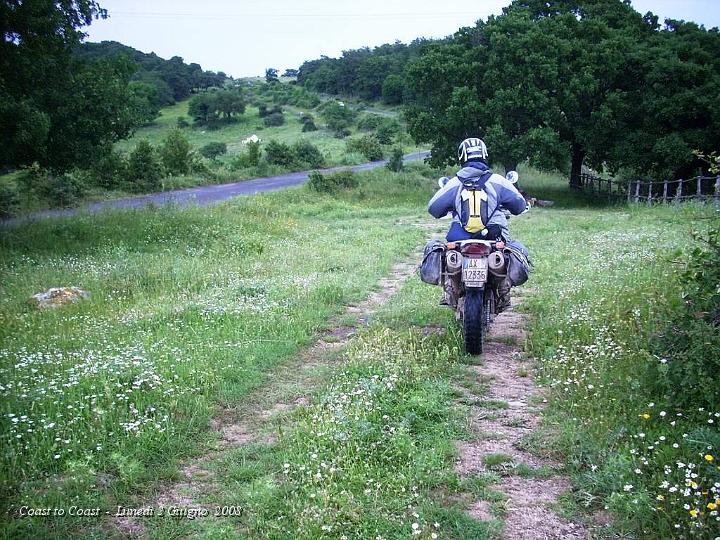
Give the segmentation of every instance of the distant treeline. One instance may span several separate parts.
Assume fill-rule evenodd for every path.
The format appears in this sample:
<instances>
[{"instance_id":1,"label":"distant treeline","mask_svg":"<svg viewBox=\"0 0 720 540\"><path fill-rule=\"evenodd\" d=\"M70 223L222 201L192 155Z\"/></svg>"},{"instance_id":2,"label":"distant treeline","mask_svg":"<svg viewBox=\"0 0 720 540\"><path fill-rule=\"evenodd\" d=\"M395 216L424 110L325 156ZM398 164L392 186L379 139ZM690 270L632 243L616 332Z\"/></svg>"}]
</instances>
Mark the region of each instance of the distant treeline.
<instances>
[{"instance_id":1,"label":"distant treeline","mask_svg":"<svg viewBox=\"0 0 720 540\"><path fill-rule=\"evenodd\" d=\"M186 64L182 57L176 56L166 60L153 53L145 53L123 44L113 41L104 41L100 43L82 43L75 50L74 54L78 59L93 60L110 59L125 55L136 65L136 72L131 76L131 81L150 84L157 89L157 97L161 106L170 105L187 97L192 93L202 89L222 86L228 78L226 74L221 72L204 71L200 65L196 63Z\"/></svg>"},{"instance_id":2,"label":"distant treeline","mask_svg":"<svg viewBox=\"0 0 720 540\"><path fill-rule=\"evenodd\" d=\"M417 142L432 144L434 162L453 162L458 142L466 136L481 136L487 140L493 161L509 169L526 160L542 168L569 170L572 183L578 185L582 165L627 176L687 177L697 173L702 166L694 151L708 154L720 147L720 32L688 22L669 20L662 25L652 13L642 15L624 0L515 0L498 15L459 30L453 37L439 41L424 41L345 51L340 59L324 58L303 63L299 71L298 83L316 91L372 99L382 98L388 103L404 103L410 132Z\"/></svg>"},{"instance_id":3,"label":"distant treeline","mask_svg":"<svg viewBox=\"0 0 720 540\"><path fill-rule=\"evenodd\" d=\"M382 45L373 49L367 47L355 50L344 51L340 58L331 58L324 56L319 59L304 62L298 71L297 79L299 83L311 90L322 93L357 97L368 100L378 100L382 98L387 104L400 104L403 99L404 83L403 79L407 65L413 60L419 57L432 41L418 39L407 45L399 42Z\"/></svg>"}]
</instances>

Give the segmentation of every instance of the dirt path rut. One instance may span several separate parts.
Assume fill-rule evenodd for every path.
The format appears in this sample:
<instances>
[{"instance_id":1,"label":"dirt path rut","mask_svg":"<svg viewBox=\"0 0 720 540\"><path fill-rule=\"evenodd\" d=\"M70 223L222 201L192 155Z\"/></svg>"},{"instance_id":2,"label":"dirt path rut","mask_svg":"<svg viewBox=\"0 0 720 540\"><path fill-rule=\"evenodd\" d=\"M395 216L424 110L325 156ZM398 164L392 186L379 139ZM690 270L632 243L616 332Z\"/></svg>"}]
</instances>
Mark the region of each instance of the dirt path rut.
<instances>
[{"instance_id":1,"label":"dirt path rut","mask_svg":"<svg viewBox=\"0 0 720 540\"><path fill-rule=\"evenodd\" d=\"M569 479L559 472L562 464L533 454L524 449L523 441L538 428L543 401L540 389L535 386L531 375L532 363L525 358L522 350L525 334L526 316L511 308L498 316L492 325L485 345L482 365L472 366L471 371L477 378L475 382L486 391L478 393L462 388L463 401L470 406L469 427L474 436L468 441L458 442L459 459L456 465L457 472L464 477L490 472L500 473L501 481L490 488L505 494L503 540L577 540L590 538L584 527L561 518L551 507L561 495L570 489ZM469 512L475 519L488 520L493 518L489 503L479 499L473 503ZM512 300L516 308L522 298L516 295Z\"/></svg>"},{"instance_id":2,"label":"dirt path rut","mask_svg":"<svg viewBox=\"0 0 720 540\"><path fill-rule=\"evenodd\" d=\"M178 481L162 486L151 500L145 502L143 506L170 506L199 508L205 506L201 501L217 488L210 463L222 458L225 453L244 445L255 443L273 444L283 420L295 407L308 403L308 397L323 379L323 373L338 358L341 351L358 328L368 323L374 312L396 293L405 281L416 272L422 251L414 252L404 261L393 266L390 275L379 282L378 289L357 305L349 306L342 315L331 320L329 324L330 329L320 335L315 343L274 372L271 382L251 393L237 406L219 409L211 422L216 448L192 460L181 467ZM131 517L116 517L111 526L121 534L133 537L144 537L148 532L141 519Z\"/></svg>"}]
</instances>

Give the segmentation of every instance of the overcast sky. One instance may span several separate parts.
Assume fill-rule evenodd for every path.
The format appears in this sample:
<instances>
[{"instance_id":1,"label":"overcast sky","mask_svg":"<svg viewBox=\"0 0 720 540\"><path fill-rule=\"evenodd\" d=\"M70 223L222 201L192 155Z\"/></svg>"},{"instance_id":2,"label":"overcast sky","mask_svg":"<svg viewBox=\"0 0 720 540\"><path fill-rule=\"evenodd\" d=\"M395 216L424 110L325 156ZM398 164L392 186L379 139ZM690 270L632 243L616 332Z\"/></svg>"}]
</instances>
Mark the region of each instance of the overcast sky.
<instances>
[{"instance_id":1,"label":"overcast sky","mask_svg":"<svg viewBox=\"0 0 720 540\"><path fill-rule=\"evenodd\" d=\"M266 67L297 68L303 61L324 56L337 57L344 50L366 46L374 46L398 40L408 42L418 37L445 37L463 26L473 25L476 20L500 13L509 0L372 0L124 0L100 0L100 5L108 10L110 18L93 22L87 29L89 41L115 40L145 52L154 52L165 59L177 55L189 62L200 63L205 70L222 71L235 77L262 75ZM690 20L712 27L720 26L720 0L633 0L633 5L642 13L651 11L662 17Z\"/></svg>"}]
</instances>

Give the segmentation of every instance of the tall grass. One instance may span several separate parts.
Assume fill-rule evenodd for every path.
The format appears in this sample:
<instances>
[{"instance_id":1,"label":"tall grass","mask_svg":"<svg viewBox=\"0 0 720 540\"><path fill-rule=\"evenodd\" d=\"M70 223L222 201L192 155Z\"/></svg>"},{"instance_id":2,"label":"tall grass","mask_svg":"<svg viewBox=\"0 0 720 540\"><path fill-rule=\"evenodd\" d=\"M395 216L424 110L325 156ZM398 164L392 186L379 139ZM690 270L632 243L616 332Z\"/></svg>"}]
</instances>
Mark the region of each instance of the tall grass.
<instances>
[{"instance_id":1,"label":"tall grass","mask_svg":"<svg viewBox=\"0 0 720 540\"><path fill-rule=\"evenodd\" d=\"M682 298L690 286L683 271L696 244L690 232L708 229L713 221L718 224L717 213L710 207L693 204L652 208L619 206L594 208L572 207L572 201L564 201L558 209L533 211L538 219L517 222L516 234L530 246L537 269L532 279L536 290L527 307L534 314L530 341L533 353L539 358L539 378L548 386L551 405L550 425L559 426L558 449L566 454L574 472L579 503L589 511L608 510L614 514L616 531L651 538L686 537L715 538L720 532L717 508L720 502L720 474L716 461L720 444L720 403L709 404L704 388L718 380L711 367L720 345L717 332L696 333L691 339L704 339L705 354L695 345L700 357L691 365L687 357L664 346L666 334L680 331L676 321L693 318ZM668 372L678 367L687 371L671 385L665 384Z\"/></svg>"},{"instance_id":2,"label":"tall grass","mask_svg":"<svg viewBox=\"0 0 720 540\"><path fill-rule=\"evenodd\" d=\"M232 403L265 381L270 369L305 345L331 315L340 311L343 305L361 299L394 262L420 242L423 232L396 223L390 216L418 216L416 201L429 195L433 185L416 173L375 172L363 176L366 185L412 182L417 191L402 198L323 196L299 189L235 200L214 207L105 212L2 228L0 236L2 294L0 298L0 434L3 450L0 465L3 507L65 505L63 495L93 505L126 500L130 493L172 473L174 461L195 449L215 405ZM36 311L26 303L30 295L53 286L77 285L91 292L90 300L56 310ZM24 535L42 522L13 520L16 534ZM53 526L72 527L72 522L56 522Z\"/></svg>"}]
</instances>

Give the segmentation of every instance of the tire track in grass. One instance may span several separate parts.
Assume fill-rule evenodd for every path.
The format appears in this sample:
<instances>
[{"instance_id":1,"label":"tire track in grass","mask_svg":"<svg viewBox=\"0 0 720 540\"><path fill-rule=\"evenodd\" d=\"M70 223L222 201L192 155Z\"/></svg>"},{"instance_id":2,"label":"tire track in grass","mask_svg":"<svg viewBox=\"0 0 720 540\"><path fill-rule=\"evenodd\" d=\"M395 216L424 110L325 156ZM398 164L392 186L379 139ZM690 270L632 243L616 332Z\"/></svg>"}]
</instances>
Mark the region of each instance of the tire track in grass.
<instances>
[{"instance_id":1,"label":"tire track in grass","mask_svg":"<svg viewBox=\"0 0 720 540\"><path fill-rule=\"evenodd\" d=\"M511 308L496 317L488 333L481 365L471 366L470 373L475 375L478 381L487 385L487 390L481 395L462 388L463 401L471 406L469 424L473 436L471 440L456 442L459 457L455 470L464 478L490 473L500 474L500 481L488 487L506 497L502 513L504 520L503 539L514 540L577 540L589 538L588 533L582 525L562 519L551 507L571 487L568 477L560 473L563 464L533 454L523 449L523 441L537 429L543 401L541 391L535 386L530 373L531 365L524 357L522 347L525 337L526 316ZM476 519L484 521L494 519L491 506L487 501L477 500L469 508L468 513ZM513 299L515 307L522 298L517 293Z\"/></svg>"},{"instance_id":2,"label":"tire track in grass","mask_svg":"<svg viewBox=\"0 0 720 540\"><path fill-rule=\"evenodd\" d=\"M215 449L194 459L180 468L178 481L162 486L152 499L142 506L160 507L205 508L211 511L213 506L199 502L216 490L216 483L211 465L232 450L251 444L273 444L282 428L283 420L296 406L307 404L309 395L324 379L326 369L339 357L342 350L359 327L367 325L373 314L398 291L405 281L416 272L422 252L419 248L403 261L393 266L390 275L380 280L378 284L379 289L373 292L361 303L349 306L343 314L332 319L328 330L320 334L315 343L280 368L275 374L270 384L258 389L245 398L237 407L221 407L211 421L211 430L216 440ZM130 537L145 537L149 532L141 519L133 517L113 517L112 526L115 531ZM414 225L425 227L426 224L417 223Z\"/></svg>"}]
</instances>

